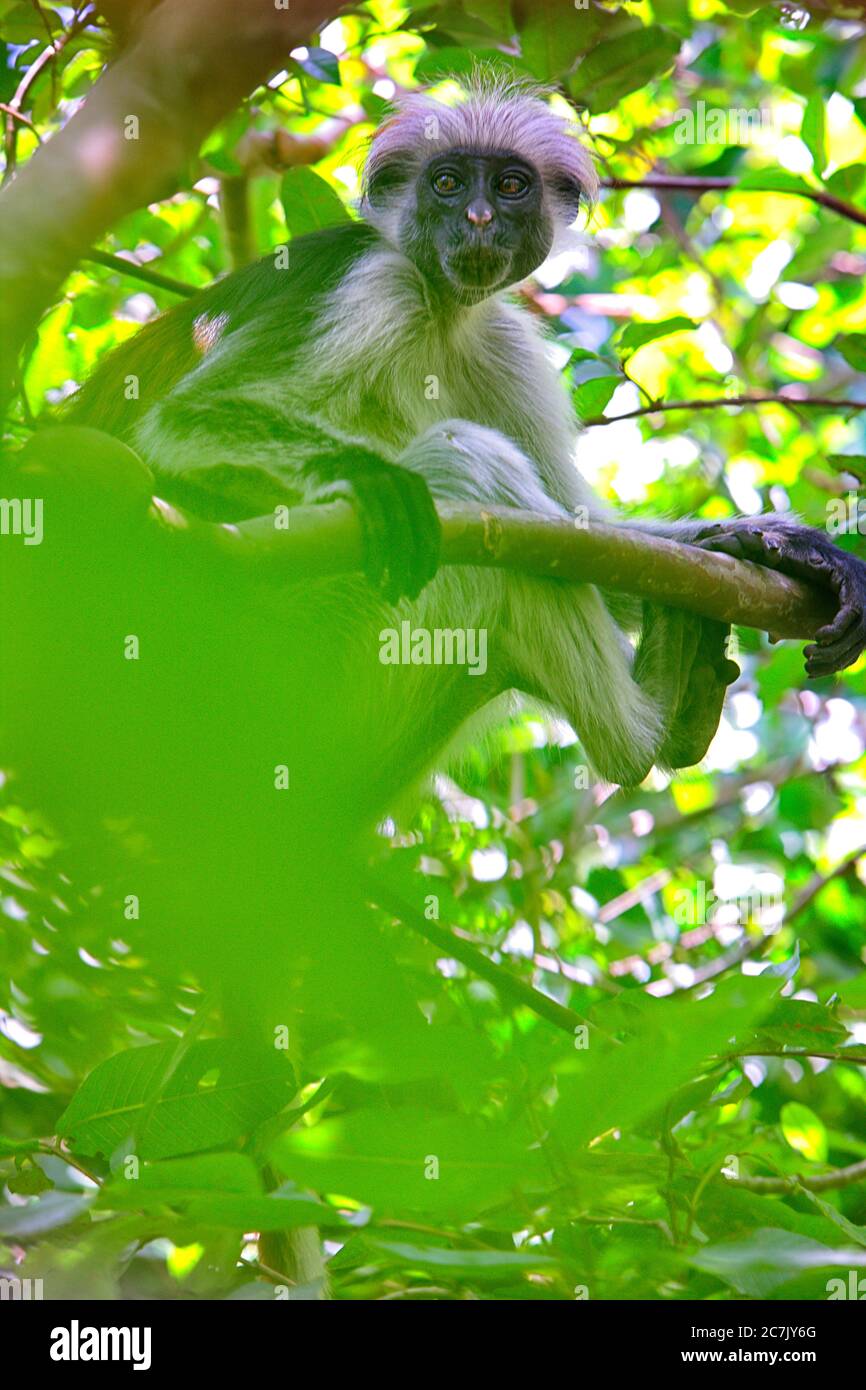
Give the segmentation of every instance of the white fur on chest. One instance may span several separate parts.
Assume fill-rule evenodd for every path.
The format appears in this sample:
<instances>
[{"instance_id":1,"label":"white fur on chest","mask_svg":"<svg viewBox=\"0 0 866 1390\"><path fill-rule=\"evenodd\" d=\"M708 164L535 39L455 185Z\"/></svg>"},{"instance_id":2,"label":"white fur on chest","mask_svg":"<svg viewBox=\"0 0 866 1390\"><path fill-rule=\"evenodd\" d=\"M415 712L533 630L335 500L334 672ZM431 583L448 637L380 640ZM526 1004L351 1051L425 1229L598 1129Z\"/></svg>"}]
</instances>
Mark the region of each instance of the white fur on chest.
<instances>
[{"instance_id":1,"label":"white fur on chest","mask_svg":"<svg viewBox=\"0 0 866 1390\"><path fill-rule=\"evenodd\" d=\"M383 247L363 256L322 312L314 336L315 346L293 387L343 431L375 438L398 452L431 425L445 419L460 418L495 428L521 446L545 475L572 467L575 426L568 399L541 337L528 315L498 296L445 318L432 312L420 274L400 252Z\"/></svg>"}]
</instances>

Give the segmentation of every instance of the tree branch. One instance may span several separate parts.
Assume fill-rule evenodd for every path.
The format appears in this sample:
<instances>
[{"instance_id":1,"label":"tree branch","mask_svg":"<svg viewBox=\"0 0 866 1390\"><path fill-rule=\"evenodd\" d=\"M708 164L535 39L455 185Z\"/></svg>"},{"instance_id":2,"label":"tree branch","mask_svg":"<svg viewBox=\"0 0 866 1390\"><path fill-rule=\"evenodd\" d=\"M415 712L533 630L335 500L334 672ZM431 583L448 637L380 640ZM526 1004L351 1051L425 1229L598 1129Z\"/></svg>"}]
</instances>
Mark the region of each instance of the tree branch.
<instances>
[{"instance_id":1,"label":"tree branch","mask_svg":"<svg viewBox=\"0 0 866 1390\"><path fill-rule=\"evenodd\" d=\"M437 507L442 521L442 563L514 569L542 577L594 584L721 620L758 628L779 637L810 638L836 612L831 594L756 565L621 526L597 522L578 528L574 523L507 508L461 506L440 502ZM287 529L276 529L272 515L229 526L205 525L161 504L155 513L168 536L183 537L262 577L284 582L307 576L356 571L362 567L361 533L356 514L350 503L338 502L291 510Z\"/></svg>"},{"instance_id":2,"label":"tree branch","mask_svg":"<svg viewBox=\"0 0 866 1390\"><path fill-rule=\"evenodd\" d=\"M859 1182L866 1180L866 1159L828 1173L813 1175L794 1175L778 1177L760 1176L744 1176L734 1179L729 1179L735 1186L768 1195L796 1192L797 1188L804 1188L811 1192L818 1192L841 1189Z\"/></svg>"},{"instance_id":3,"label":"tree branch","mask_svg":"<svg viewBox=\"0 0 866 1390\"><path fill-rule=\"evenodd\" d=\"M861 226L866 226L866 212L823 190L812 190L807 187L795 188L773 187L772 175L768 176L767 187L763 189L753 186L741 187L734 177L709 177L670 175L648 175L639 179L610 178L601 180L601 186L613 190L625 190L633 188L644 188L666 191L694 192L698 196L710 191L740 191L744 193L777 193L782 195L802 197L816 203Z\"/></svg>"},{"instance_id":4,"label":"tree branch","mask_svg":"<svg viewBox=\"0 0 866 1390\"><path fill-rule=\"evenodd\" d=\"M77 260L122 216L175 190L206 134L339 7L335 0L293 0L288 9L258 0L163 0L141 22L127 51L99 80L83 106L60 132L41 146L0 196L0 407L7 399L16 368L17 354Z\"/></svg>"},{"instance_id":5,"label":"tree branch","mask_svg":"<svg viewBox=\"0 0 866 1390\"><path fill-rule=\"evenodd\" d=\"M831 593L753 564L622 526L599 522L585 525L505 508L463 506L439 502L443 530L442 563L512 569L550 579L587 582L721 620L758 628L779 637L810 638L836 611ZM284 517L271 514L227 526L206 522L152 497L153 476L130 449L98 431L79 427L52 427L38 432L16 462L23 495L41 495L61 513L73 507L111 532L126 516L132 529L129 543L154 544L190 562L197 557L222 568L228 565L259 580L284 583L319 575L356 572L362 569L361 531L355 508L343 501L291 509Z\"/></svg>"},{"instance_id":6,"label":"tree branch","mask_svg":"<svg viewBox=\"0 0 866 1390\"><path fill-rule=\"evenodd\" d=\"M82 254L81 259L92 262L153 287L165 290L183 297L191 297L198 293L200 288L167 276L119 255L92 248Z\"/></svg>"},{"instance_id":7,"label":"tree branch","mask_svg":"<svg viewBox=\"0 0 866 1390\"><path fill-rule=\"evenodd\" d=\"M842 400L825 397L798 397L791 395L767 393L753 393L745 395L730 397L700 398L676 401L660 401L613 416L605 415L583 418L581 422L584 426L608 425L620 421L660 413L683 410L694 411L731 407L755 406L768 404L779 405L795 412L801 408L820 408L854 412L866 410L866 401Z\"/></svg>"}]
</instances>

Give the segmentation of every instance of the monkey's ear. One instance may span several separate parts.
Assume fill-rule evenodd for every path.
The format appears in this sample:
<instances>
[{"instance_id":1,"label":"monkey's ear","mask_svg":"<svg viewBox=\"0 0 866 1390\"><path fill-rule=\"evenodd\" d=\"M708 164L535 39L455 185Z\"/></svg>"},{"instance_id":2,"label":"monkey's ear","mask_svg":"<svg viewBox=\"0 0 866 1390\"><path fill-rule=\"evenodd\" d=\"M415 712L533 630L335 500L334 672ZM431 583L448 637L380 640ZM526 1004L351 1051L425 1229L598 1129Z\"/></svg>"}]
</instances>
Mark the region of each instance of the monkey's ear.
<instances>
[{"instance_id":1,"label":"monkey's ear","mask_svg":"<svg viewBox=\"0 0 866 1390\"><path fill-rule=\"evenodd\" d=\"M368 170L366 184L366 199L372 208L381 208L395 195L403 190L409 179L409 173L403 161L396 159L372 161Z\"/></svg>"},{"instance_id":2,"label":"monkey's ear","mask_svg":"<svg viewBox=\"0 0 866 1390\"><path fill-rule=\"evenodd\" d=\"M584 191L578 179L568 173L560 172L553 177L550 182L551 192L558 209L570 224L577 216L581 200L584 195Z\"/></svg>"}]
</instances>

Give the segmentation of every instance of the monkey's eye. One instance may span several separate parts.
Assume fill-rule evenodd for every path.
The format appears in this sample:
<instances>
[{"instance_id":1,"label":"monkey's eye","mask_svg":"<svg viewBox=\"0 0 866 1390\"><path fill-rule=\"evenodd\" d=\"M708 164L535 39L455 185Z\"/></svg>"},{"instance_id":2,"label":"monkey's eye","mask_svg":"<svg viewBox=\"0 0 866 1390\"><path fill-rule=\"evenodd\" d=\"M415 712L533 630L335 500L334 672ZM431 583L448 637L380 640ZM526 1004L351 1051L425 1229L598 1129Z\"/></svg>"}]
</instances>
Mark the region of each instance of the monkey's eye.
<instances>
[{"instance_id":1,"label":"monkey's eye","mask_svg":"<svg viewBox=\"0 0 866 1390\"><path fill-rule=\"evenodd\" d=\"M523 174L516 172L510 172L501 176L497 184L497 191L505 198L516 198L521 196L529 190L529 181Z\"/></svg>"},{"instance_id":2,"label":"monkey's eye","mask_svg":"<svg viewBox=\"0 0 866 1390\"><path fill-rule=\"evenodd\" d=\"M461 189L463 185L457 176L450 172L446 171L441 171L432 178L432 186L436 193L446 196L455 194Z\"/></svg>"}]
</instances>

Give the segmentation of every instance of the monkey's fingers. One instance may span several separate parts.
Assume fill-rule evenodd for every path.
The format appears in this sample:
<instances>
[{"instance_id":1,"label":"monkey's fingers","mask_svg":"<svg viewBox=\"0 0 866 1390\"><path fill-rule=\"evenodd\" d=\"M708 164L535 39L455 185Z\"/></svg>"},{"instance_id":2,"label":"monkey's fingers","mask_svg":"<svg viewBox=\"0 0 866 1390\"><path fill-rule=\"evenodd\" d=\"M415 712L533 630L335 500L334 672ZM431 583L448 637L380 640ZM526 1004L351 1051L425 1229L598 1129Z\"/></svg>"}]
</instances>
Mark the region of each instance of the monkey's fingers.
<instances>
[{"instance_id":1,"label":"monkey's fingers","mask_svg":"<svg viewBox=\"0 0 866 1390\"><path fill-rule=\"evenodd\" d=\"M859 586L856 579L846 575L837 589L840 602L840 608L833 621L817 631L815 643L805 647L807 674L815 678L844 669L854 663L866 647L866 577Z\"/></svg>"},{"instance_id":2,"label":"monkey's fingers","mask_svg":"<svg viewBox=\"0 0 866 1390\"><path fill-rule=\"evenodd\" d=\"M381 468L364 468L352 481L352 491L357 502L362 533L364 571L371 583L380 588L388 602L396 603L404 596L415 598L435 572L438 564L440 541L440 522L425 480L398 465L383 463Z\"/></svg>"},{"instance_id":3,"label":"monkey's fingers","mask_svg":"<svg viewBox=\"0 0 866 1390\"><path fill-rule=\"evenodd\" d=\"M407 469L395 467L398 486L402 492L404 505L409 518L410 534L413 542L410 557L410 585L407 589L408 597L415 598L438 571L441 549L441 525L434 501L425 478Z\"/></svg>"},{"instance_id":4,"label":"monkey's fingers","mask_svg":"<svg viewBox=\"0 0 866 1390\"><path fill-rule=\"evenodd\" d=\"M364 573L372 585L381 590L388 602L395 603L405 591L407 572L405 561L405 536L408 518L400 514L400 499L380 471L361 473L352 480L352 493L357 506L362 542L362 552Z\"/></svg>"},{"instance_id":5,"label":"monkey's fingers","mask_svg":"<svg viewBox=\"0 0 866 1390\"><path fill-rule=\"evenodd\" d=\"M866 646L866 565L856 557L836 547L828 537L819 532L784 519L769 518L765 521L755 520L720 524L725 527L699 539L702 547L760 563L793 577L820 582L836 595L840 607L833 620L818 631L814 643L805 648L806 670L809 678L820 678L841 670L854 663Z\"/></svg>"}]
</instances>

